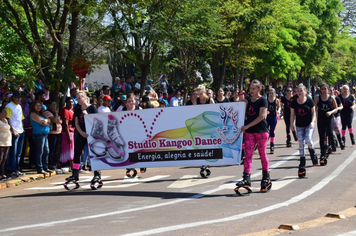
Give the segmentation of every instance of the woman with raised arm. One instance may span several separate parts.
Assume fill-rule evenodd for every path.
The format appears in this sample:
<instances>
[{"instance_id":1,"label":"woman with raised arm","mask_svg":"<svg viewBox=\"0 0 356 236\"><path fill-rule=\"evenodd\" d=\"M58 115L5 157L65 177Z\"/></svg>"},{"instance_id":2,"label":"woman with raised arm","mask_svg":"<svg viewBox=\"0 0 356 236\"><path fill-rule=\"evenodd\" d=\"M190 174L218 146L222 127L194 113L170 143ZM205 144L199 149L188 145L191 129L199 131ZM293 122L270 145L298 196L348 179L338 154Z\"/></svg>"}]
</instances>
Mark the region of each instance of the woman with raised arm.
<instances>
[{"instance_id":1,"label":"woman with raised arm","mask_svg":"<svg viewBox=\"0 0 356 236\"><path fill-rule=\"evenodd\" d=\"M315 154L314 143L313 145L312 136L314 127L315 117L315 106L313 101L307 94L305 86L301 84L297 88L297 98L292 101L290 110L291 110L290 120L291 130L297 132L298 139L299 143L300 161L298 175L300 178L304 178L306 174L305 166L306 162L304 150L305 143L307 144L312 162L315 167L318 163L317 158ZM293 124L296 120L296 125Z\"/></svg>"},{"instance_id":2,"label":"woman with raised arm","mask_svg":"<svg viewBox=\"0 0 356 236\"><path fill-rule=\"evenodd\" d=\"M73 120L74 118L75 130L75 135L74 158L73 163L72 176L66 178L65 188L67 183L72 182L76 184L79 179L79 171L81 163L80 158L85 146L87 143L87 139L89 135L86 131L84 116L88 114L99 113L97 109L94 105L90 104L87 95L83 91L79 91L76 97L78 102L78 108L75 110ZM100 180L100 171L94 171L94 178L98 176Z\"/></svg>"}]
</instances>

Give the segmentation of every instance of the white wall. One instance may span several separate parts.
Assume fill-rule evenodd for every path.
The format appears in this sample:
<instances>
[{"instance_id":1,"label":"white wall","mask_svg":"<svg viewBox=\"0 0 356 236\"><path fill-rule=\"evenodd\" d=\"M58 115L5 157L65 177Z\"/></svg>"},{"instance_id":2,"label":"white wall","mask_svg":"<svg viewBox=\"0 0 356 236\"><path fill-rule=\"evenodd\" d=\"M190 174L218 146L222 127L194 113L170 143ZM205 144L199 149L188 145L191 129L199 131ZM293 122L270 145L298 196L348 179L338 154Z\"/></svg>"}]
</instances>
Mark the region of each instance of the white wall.
<instances>
[{"instance_id":1,"label":"white wall","mask_svg":"<svg viewBox=\"0 0 356 236\"><path fill-rule=\"evenodd\" d=\"M89 90L94 90L100 88L104 85L109 85L111 88L112 84L112 78L109 69L108 65L100 65L95 67L99 67L102 69L95 68L86 78L86 82L88 86Z\"/></svg>"}]
</instances>

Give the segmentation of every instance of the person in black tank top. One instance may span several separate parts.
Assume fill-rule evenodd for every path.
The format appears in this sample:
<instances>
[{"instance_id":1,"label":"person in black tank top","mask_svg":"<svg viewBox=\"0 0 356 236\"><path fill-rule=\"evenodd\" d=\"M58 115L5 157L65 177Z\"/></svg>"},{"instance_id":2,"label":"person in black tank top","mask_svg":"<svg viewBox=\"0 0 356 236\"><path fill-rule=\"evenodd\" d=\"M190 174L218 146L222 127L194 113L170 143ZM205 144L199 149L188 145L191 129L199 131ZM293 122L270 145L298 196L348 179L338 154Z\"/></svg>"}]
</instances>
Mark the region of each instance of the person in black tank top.
<instances>
[{"instance_id":1,"label":"person in black tank top","mask_svg":"<svg viewBox=\"0 0 356 236\"><path fill-rule=\"evenodd\" d=\"M297 131L298 138L299 144L300 162L299 166L298 173L299 178L304 178L306 174L306 170L305 168L306 162L304 148L306 143L308 147L311 159L314 166L318 164L317 158L315 154L314 143L313 145L312 137L314 128L315 116L315 106L313 100L307 96L307 92L304 85L299 85L297 88L297 93L298 97L292 101L291 106L290 123L292 131ZM297 123L294 126L294 121Z\"/></svg>"},{"instance_id":2,"label":"person in black tank top","mask_svg":"<svg viewBox=\"0 0 356 236\"><path fill-rule=\"evenodd\" d=\"M352 145L355 145L355 140L353 132L352 124L353 118L354 113L353 110L355 106L355 100L354 96L350 94L350 91L348 86L347 85L343 85L342 90L342 94L338 95L342 103L343 107L343 108L340 113L341 117L342 129L342 139L345 144L346 127L347 125Z\"/></svg>"},{"instance_id":3,"label":"person in black tank top","mask_svg":"<svg viewBox=\"0 0 356 236\"><path fill-rule=\"evenodd\" d=\"M334 126L333 124L334 129L334 133L335 133L340 146L341 150L344 150L345 149L345 145L341 137L341 132L339 127L340 125L341 120L340 116L340 112L343 108L342 102L336 93L338 93L338 91L335 91L334 87L330 85L329 89L329 93L335 100L336 101L338 110L336 114L334 114L333 119ZM334 142L336 143L336 139Z\"/></svg>"},{"instance_id":4,"label":"person in black tank top","mask_svg":"<svg viewBox=\"0 0 356 236\"><path fill-rule=\"evenodd\" d=\"M268 132L267 123L265 118L267 114L267 99L260 95L262 84L257 80L253 80L250 85L250 93L251 97L247 99L246 114L245 125L241 127L241 131L244 132L245 151L245 155L243 176L243 180L236 183L237 188L235 188L235 192L241 196L239 189L244 188L248 193L252 191L250 190L251 182L250 177L252 166L252 160L254 149L256 142L261 161L262 167L262 171L261 192L266 192L270 190L272 185L270 180L269 169L269 161L266 152L267 143L268 139Z\"/></svg>"},{"instance_id":5,"label":"person in black tank top","mask_svg":"<svg viewBox=\"0 0 356 236\"><path fill-rule=\"evenodd\" d=\"M293 93L293 91L291 87L287 87L286 90L285 96L281 97L281 103L283 110L283 119L285 123L286 129L286 137L287 135L286 145L287 147L291 147L292 143L291 142L291 136L290 131L291 133L290 126L290 109L292 101L291 101ZM293 131L293 134L295 141L298 141L298 139L295 131Z\"/></svg>"},{"instance_id":6,"label":"person in black tank top","mask_svg":"<svg viewBox=\"0 0 356 236\"><path fill-rule=\"evenodd\" d=\"M336 150L336 146L334 142L333 135L333 115L338 111L336 102L334 98L328 94L329 90L329 85L325 84L320 85L321 95L315 98L315 106L317 110L317 124L319 136L319 141L321 152L320 161L320 165L326 165L327 161L326 159L328 155L328 147L325 143L325 134L327 134L329 143L330 143L334 153Z\"/></svg>"},{"instance_id":7,"label":"person in black tank top","mask_svg":"<svg viewBox=\"0 0 356 236\"><path fill-rule=\"evenodd\" d=\"M274 152L275 132L276 127L278 119L277 118L277 112L280 106L280 102L279 101L276 97L276 92L274 88L270 88L268 92L268 106L267 117L266 119L269 131L270 145L270 154L273 154Z\"/></svg>"}]
</instances>

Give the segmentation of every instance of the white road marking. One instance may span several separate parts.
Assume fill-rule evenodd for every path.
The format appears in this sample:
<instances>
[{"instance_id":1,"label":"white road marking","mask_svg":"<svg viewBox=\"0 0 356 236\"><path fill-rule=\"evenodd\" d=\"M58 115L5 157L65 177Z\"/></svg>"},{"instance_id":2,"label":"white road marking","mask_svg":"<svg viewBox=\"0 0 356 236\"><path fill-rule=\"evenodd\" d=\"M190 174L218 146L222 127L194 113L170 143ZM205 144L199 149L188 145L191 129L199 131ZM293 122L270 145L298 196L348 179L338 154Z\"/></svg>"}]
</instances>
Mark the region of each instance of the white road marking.
<instances>
[{"instance_id":1,"label":"white road marking","mask_svg":"<svg viewBox=\"0 0 356 236\"><path fill-rule=\"evenodd\" d=\"M175 225L154 229L123 235L124 236L136 236L149 235L168 232L171 231L175 231L181 229L186 229L191 227L195 227L205 225L231 221L235 221L243 218L248 217L255 215L264 213L284 207L285 207L298 202L310 196L324 187L332 180L338 176L356 157L356 151L354 151L349 157L328 176L322 180L317 184L313 187L306 191L284 202L273 205L257 210L240 214L234 215L229 217L204 221L185 224Z\"/></svg>"},{"instance_id":2,"label":"white road marking","mask_svg":"<svg viewBox=\"0 0 356 236\"><path fill-rule=\"evenodd\" d=\"M273 181L273 185L271 190L278 190L282 188L296 180L300 178L293 176L287 176L285 177L284 177L275 181Z\"/></svg>"},{"instance_id":3,"label":"white road marking","mask_svg":"<svg viewBox=\"0 0 356 236\"><path fill-rule=\"evenodd\" d=\"M287 176L280 179L273 181L273 185L271 189L271 191L279 190L292 182L298 179L298 177L292 176ZM236 182L238 181L232 181L234 182L224 184L219 186L222 189L232 189L236 188ZM260 187L256 187L252 186L251 187L250 189L253 191L260 191Z\"/></svg>"},{"instance_id":4,"label":"white road marking","mask_svg":"<svg viewBox=\"0 0 356 236\"><path fill-rule=\"evenodd\" d=\"M158 175L151 177L142 179L134 178L130 179L130 178L122 180L116 181L106 181L105 184L105 188L125 188L134 186L139 184L156 180L169 177L171 175ZM116 182L120 182L118 181L122 182L122 184L114 186L106 185L108 184Z\"/></svg>"},{"instance_id":5,"label":"white road marking","mask_svg":"<svg viewBox=\"0 0 356 236\"><path fill-rule=\"evenodd\" d=\"M201 178L197 175L184 175L184 176L180 178L176 181L167 187L170 188L185 188L194 186L208 183L216 181L234 177L236 176L220 176L211 178L211 177L203 179Z\"/></svg>"},{"instance_id":6,"label":"white road marking","mask_svg":"<svg viewBox=\"0 0 356 236\"><path fill-rule=\"evenodd\" d=\"M49 190L60 189L64 189L63 184L64 184L64 180L63 182L56 182L48 183L52 185L56 185L58 186L46 187L35 187L24 189L27 190ZM90 189L90 184L87 183L90 183L93 176L84 176L79 178L82 180L78 182L80 186L80 188L85 189ZM102 176L102 180L103 179L110 177L111 176ZM86 183L85 184L85 185L82 184Z\"/></svg>"},{"instance_id":7,"label":"white road marking","mask_svg":"<svg viewBox=\"0 0 356 236\"><path fill-rule=\"evenodd\" d=\"M356 236L356 231L353 231L349 232L337 235L338 236Z\"/></svg>"}]
</instances>

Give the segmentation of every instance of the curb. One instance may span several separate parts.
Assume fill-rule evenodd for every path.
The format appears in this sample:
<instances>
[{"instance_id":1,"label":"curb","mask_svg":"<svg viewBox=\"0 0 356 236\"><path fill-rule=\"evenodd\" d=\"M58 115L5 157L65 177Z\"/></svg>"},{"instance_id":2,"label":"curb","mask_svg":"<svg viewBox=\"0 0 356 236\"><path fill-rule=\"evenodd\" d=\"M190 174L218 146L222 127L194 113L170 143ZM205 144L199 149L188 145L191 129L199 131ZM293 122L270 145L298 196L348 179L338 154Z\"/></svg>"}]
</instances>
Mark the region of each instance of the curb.
<instances>
[{"instance_id":1,"label":"curb","mask_svg":"<svg viewBox=\"0 0 356 236\"><path fill-rule=\"evenodd\" d=\"M62 170L55 171L52 173L47 173L46 175L42 174L36 174L26 175L2 182L0 182L0 190L12 187L15 187L28 182L32 182L38 180L45 179L58 174L63 174L66 172L61 169Z\"/></svg>"}]
</instances>

